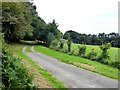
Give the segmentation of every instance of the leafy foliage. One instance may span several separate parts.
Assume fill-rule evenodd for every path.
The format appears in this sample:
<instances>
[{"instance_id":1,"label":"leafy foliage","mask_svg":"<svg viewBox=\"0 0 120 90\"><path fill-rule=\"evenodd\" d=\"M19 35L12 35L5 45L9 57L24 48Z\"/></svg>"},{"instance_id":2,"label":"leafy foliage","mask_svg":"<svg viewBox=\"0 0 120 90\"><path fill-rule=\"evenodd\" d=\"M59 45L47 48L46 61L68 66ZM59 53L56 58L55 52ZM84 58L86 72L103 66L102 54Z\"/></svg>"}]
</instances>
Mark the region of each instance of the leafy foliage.
<instances>
[{"instance_id":1,"label":"leafy foliage","mask_svg":"<svg viewBox=\"0 0 120 90\"><path fill-rule=\"evenodd\" d=\"M3 52L2 61L2 83L4 84L5 88L30 88L35 87L32 83L32 78L33 77L29 76L27 69L22 65L20 61L21 61L21 59L14 57L9 53L7 52Z\"/></svg>"},{"instance_id":2,"label":"leafy foliage","mask_svg":"<svg viewBox=\"0 0 120 90\"><path fill-rule=\"evenodd\" d=\"M97 53L93 48L92 50L87 56L88 59L92 60L96 60L97 58Z\"/></svg>"},{"instance_id":3,"label":"leafy foliage","mask_svg":"<svg viewBox=\"0 0 120 90\"><path fill-rule=\"evenodd\" d=\"M64 40L62 39L60 39L60 49L63 49L64 44Z\"/></svg>"},{"instance_id":4,"label":"leafy foliage","mask_svg":"<svg viewBox=\"0 0 120 90\"><path fill-rule=\"evenodd\" d=\"M85 56L86 48L86 47L83 43L83 45L78 46L79 52L80 57L81 56Z\"/></svg>"},{"instance_id":5,"label":"leafy foliage","mask_svg":"<svg viewBox=\"0 0 120 90\"><path fill-rule=\"evenodd\" d=\"M54 41L55 37L52 33L49 33L47 36L47 46L50 47L51 43Z\"/></svg>"},{"instance_id":6,"label":"leafy foliage","mask_svg":"<svg viewBox=\"0 0 120 90\"><path fill-rule=\"evenodd\" d=\"M110 58L108 54L108 49L110 49L111 45L110 43L107 43L102 45L101 44L100 48L102 51L99 57L99 58L101 61L106 60L108 60Z\"/></svg>"},{"instance_id":7,"label":"leafy foliage","mask_svg":"<svg viewBox=\"0 0 120 90\"><path fill-rule=\"evenodd\" d=\"M33 80L32 76L29 75L28 71L23 65L21 62L21 59L19 58L14 57L10 52L6 51L7 47L6 49L5 46L4 37L2 37L2 44L3 42L2 46L3 45L2 49L2 53L0 53L1 57L0 55L0 63L2 63L2 67L1 65L0 70L2 70L2 88L10 89L17 88L23 88L27 90L29 88L35 88L35 86L32 82L32 78Z\"/></svg>"},{"instance_id":8,"label":"leafy foliage","mask_svg":"<svg viewBox=\"0 0 120 90\"><path fill-rule=\"evenodd\" d=\"M32 4L31 4L28 2L20 3L22 2L3 2L2 5L2 25L3 29L2 31L5 35L5 41L12 42L12 41L16 41L23 38L26 34L26 32L30 35L32 35L32 32L31 34L32 30L33 30L31 25L30 25L32 17L32 12L31 7L32 9Z\"/></svg>"},{"instance_id":9,"label":"leafy foliage","mask_svg":"<svg viewBox=\"0 0 120 90\"><path fill-rule=\"evenodd\" d=\"M43 19L37 16L36 15L33 19L31 24L34 30L33 32L33 36L30 38L29 36L23 39L29 40L31 39L34 40L43 40L44 42L45 38L44 34L45 30L44 32L46 25L47 27L47 25ZM46 34L46 33L45 32L45 34Z\"/></svg>"}]
</instances>

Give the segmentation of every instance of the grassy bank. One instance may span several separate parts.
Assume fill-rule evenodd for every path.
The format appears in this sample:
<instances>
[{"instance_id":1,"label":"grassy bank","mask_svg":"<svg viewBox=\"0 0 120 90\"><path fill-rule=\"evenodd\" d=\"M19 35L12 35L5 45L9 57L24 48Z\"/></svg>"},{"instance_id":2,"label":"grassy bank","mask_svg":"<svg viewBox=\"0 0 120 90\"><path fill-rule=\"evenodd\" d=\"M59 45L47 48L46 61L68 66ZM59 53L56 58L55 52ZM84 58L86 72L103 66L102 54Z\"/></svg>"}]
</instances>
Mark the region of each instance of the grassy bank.
<instances>
[{"instance_id":1,"label":"grassy bank","mask_svg":"<svg viewBox=\"0 0 120 90\"><path fill-rule=\"evenodd\" d=\"M87 59L81 58L77 56L73 56L59 52L53 50L42 46L37 46L39 45L35 46L35 51L40 52L44 54L48 55L61 61L66 63L74 65L78 67L81 67L88 70L95 72L100 74L114 79L118 79L118 69L110 67L111 66L104 65L95 61L92 61Z\"/></svg>"},{"instance_id":2,"label":"grassy bank","mask_svg":"<svg viewBox=\"0 0 120 90\"><path fill-rule=\"evenodd\" d=\"M38 65L32 60L28 57L22 53L22 48L26 45L18 44L11 44L6 46L10 49L8 50L12 52L16 55L17 55L22 58L22 59L27 61L32 67L36 68L37 72L39 72L39 74L41 74L45 79L46 77L46 81L47 79L49 83L50 82L53 88L59 88L57 89L66 88L66 87L63 83L58 81L53 75L46 70L45 70L41 67ZM28 52L32 50L30 50L30 45L29 48L27 50Z\"/></svg>"}]
</instances>

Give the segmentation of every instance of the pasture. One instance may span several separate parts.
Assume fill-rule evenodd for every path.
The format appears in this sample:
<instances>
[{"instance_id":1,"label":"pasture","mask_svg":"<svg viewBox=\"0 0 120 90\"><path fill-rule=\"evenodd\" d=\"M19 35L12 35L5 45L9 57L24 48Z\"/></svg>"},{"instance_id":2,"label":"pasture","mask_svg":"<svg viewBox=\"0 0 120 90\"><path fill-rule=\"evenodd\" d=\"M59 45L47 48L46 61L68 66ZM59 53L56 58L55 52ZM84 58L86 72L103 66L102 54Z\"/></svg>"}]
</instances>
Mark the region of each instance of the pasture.
<instances>
[{"instance_id":1,"label":"pasture","mask_svg":"<svg viewBox=\"0 0 120 90\"><path fill-rule=\"evenodd\" d=\"M120 50L120 48L111 47L108 51L108 53L110 57L110 62L114 62L114 61L118 60L118 55L119 57L118 53ZM101 48L100 50L99 46L93 45L86 45L87 49L86 47L86 55L92 51L93 48L97 53L98 57L99 56L101 52ZM78 46L81 44L74 44L72 43L71 47L71 51L74 51L74 54L77 54L78 52ZM64 49L67 49L67 44L65 42L64 47Z\"/></svg>"}]
</instances>

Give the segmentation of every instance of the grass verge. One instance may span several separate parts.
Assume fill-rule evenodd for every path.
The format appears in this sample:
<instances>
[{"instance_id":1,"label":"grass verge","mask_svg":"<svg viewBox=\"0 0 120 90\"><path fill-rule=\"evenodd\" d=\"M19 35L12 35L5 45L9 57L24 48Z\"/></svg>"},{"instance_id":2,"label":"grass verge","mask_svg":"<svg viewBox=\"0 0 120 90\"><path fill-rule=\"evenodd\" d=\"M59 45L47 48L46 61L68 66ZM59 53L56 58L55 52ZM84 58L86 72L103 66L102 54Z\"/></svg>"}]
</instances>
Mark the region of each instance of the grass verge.
<instances>
[{"instance_id":1,"label":"grass verge","mask_svg":"<svg viewBox=\"0 0 120 90\"><path fill-rule=\"evenodd\" d=\"M44 54L48 55L61 61L65 63L75 65L75 66L83 68L90 71L95 72L100 74L114 79L118 79L118 69L105 65L102 64L95 61L92 61L88 59L81 58L77 56L73 56L59 52L53 50L45 47L36 45L35 47L35 51L40 52Z\"/></svg>"},{"instance_id":2,"label":"grass verge","mask_svg":"<svg viewBox=\"0 0 120 90\"><path fill-rule=\"evenodd\" d=\"M33 45L28 45L25 51L28 52L32 52L31 48L32 46Z\"/></svg>"},{"instance_id":3,"label":"grass verge","mask_svg":"<svg viewBox=\"0 0 120 90\"><path fill-rule=\"evenodd\" d=\"M44 77L50 82L53 87L53 88L57 88L59 90L63 89L61 90L65 89L66 90L66 86L61 82L56 79L53 75L46 70L45 70L41 67L38 65L32 60L24 54L22 52L22 48L26 45L16 44L11 44L7 46L9 49L9 51L11 51L16 54L24 60L27 60L27 62L37 69L37 70L39 73L40 74ZM13 48L14 48L14 49L13 50Z\"/></svg>"}]
</instances>

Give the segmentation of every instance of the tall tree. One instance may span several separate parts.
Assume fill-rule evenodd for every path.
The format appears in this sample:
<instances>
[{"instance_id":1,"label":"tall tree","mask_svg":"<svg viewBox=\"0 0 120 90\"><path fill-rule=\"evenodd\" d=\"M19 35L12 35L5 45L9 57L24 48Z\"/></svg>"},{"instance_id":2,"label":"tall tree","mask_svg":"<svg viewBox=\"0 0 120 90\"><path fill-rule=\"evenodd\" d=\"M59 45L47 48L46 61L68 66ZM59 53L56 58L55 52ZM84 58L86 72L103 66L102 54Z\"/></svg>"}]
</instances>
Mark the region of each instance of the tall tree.
<instances>
[{"instance_id":1,"label":"tall tree","mask_svg":"<svg viewBox=\"0 0 120 90\"><path fill-rule=\"evenodd\" d=\"M26 32L30 35L32 35L32 29L33 31L31 24L30 26L32 17L31 4L28 2L23 2L25 3L21 2L3 2L2 5L2 26L3 28L2 33L6 34L5 35L5 40L10 42L12 41L16 41L23 38L25 36L25 32Z\"/></svg>"},{"instance_id":2,"label":"tall tree","mask_svg":"<svg viewBox=\"0 0 120 90\"><path fill-rule=\"evenodd\" d=\"M61 30L58 30L58 25L55 21L54 19L52 23L51 22L47 24L46 23L43 29L42 31L41 29L40 36L41 38L40 39L46 42L47 40L47 36L50 32L51 33L55 36L56 39L59 38L57 39L62 38L63 34L59 31Z\"/></svg>"}]
</instances>

